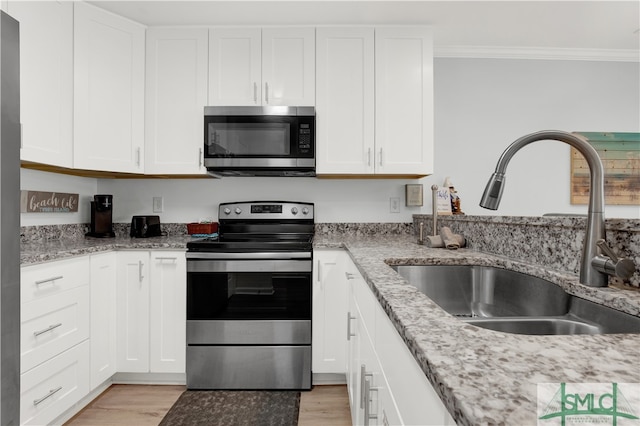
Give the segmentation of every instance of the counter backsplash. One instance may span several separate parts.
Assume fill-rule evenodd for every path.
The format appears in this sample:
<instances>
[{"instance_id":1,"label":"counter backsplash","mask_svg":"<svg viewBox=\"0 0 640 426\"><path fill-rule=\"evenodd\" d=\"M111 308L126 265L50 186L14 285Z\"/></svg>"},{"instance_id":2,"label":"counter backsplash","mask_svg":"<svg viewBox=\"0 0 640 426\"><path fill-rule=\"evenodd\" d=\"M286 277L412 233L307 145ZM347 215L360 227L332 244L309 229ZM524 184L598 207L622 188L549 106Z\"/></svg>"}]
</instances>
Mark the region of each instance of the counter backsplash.
<instances>
[{"instance_id":1,"label":"counter backsplash","mask_svg":"<svg viewBox=\"0 0 640 426\"><path fill-rule=\"evenodd\" d=\"M562 271L578 274L581 253L587 218L579 217L541 217L477 216L455 215L438 217L438 226L449 226L454 233L462 234L467 239L467 247L480 251L504 256ZM330 236L340 234L355 237L417 234L418 224L423 221L425 235L432 235L432 215L413 215L413 223L317 223L315 230L319 237ZM629 282L632 286L640 288L640 220L626 219L608 219L606 223L607 240L616 252L632 258L637 265L636 272ZM68 224L21 227L21 243L43 240L83 238L89 227L89 224ZM162 223L162 230L169 235L187 235L186 224L180 223ZM130 223L114 223L114 230L117 236L129 236ZM616 278L611 283L622 284Z\"/></svg>"},{"instance_id":2,"label":"counter backsplash","mask_svg":"<svg viewBox=\"0 0 640 426\"><path fill-rule=\"evenodd\" d=\"M480 251L504 256L562 271L578 274L586 223L586 217L537 217L452 215L438 217L438 227L447 226L455 233L463 234L467 241L467 247ZM607 219L606 224L606 239L615 252L633 259L636 265L636 271L628 284L640 288L640 220L626 219ZM419 223L423 222L425 235L432 235L432 215L413 215L414 229L418 229ZM610 284L622 284L621 280L611 277Z\"/></svg>"}]
</instances>

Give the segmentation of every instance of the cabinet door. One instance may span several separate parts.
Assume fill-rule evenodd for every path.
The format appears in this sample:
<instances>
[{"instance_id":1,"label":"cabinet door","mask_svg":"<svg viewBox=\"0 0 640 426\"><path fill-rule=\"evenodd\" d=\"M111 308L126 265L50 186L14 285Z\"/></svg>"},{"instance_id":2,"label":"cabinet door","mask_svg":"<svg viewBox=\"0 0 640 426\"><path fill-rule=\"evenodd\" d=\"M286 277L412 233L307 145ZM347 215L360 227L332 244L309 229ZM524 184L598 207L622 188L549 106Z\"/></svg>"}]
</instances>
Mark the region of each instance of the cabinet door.
<instances>
[{"instance_id":1,"label":"cabinet door","mask_svg":"<svg viewBox=\"0 0 640 426\"><path fill-rule=\"evenodd\" d=\"M269 28L262 30L262 105L272 105L315 106L315 28Z\"/></svg>"},{"instance_id":2,"label":"cabinet door","mask_svg":"<svg viewBox=\"0 0 640 426\"><path fill-rule=\"evenodd\" d=\"M352 425L360 425L362 420L361 389L361 366L360 362L361 358L361 341L364 330L362 323L362 319L356 303L353 290L349 284L348 295L347 332L347 352L346 375L347 387L349 398L349 404L351 411Z\"/></svg>"},{"instance_id":3,"label":"cabinet door","mask_svg":"<svg viewBox=\"0 0 640 426\"><path fill-rule=\"evenodd\" d=\"M91 386L92 390L109 378L116 372L116 252L91 255L90 263L91 267L91 341L91 361L90 365L91 373Z\"/></svg>"},{"instance_id":4,"label":"cabinet door","mask_svg":"<svg viewBox=\"0 0 640 426\"><path fill-rule=\"evenodd\" d=\"M433 138L433 54L431 30L427 28L407 27L405 28L387 28L377 29L375 34L376 106L376 122L375 131L376 137L375 168L377 174L417 174L424 175L433 173L433 155L434 151Z\"/></svg>"},{"instance_id":5,"label":"cabinet door","mask_svg":"<svg viewBox=\"0 0 640 426\"><path fill-rule=\"evenodd\" d=\"M203 166L203 110L207 103L207 83L208 33L207 29L172 29L150 28L146 34L146 52L145 169L146 174L201 174L206 172Z\"/></svg>"},{"instance_id":6,"label":"cabinet door","mask_svg":"<svg viewBox=\"0 0 640 426\"><path fill-rule=\"evenodd\" d=\"M380 305L377 305L375 310L376 320L376 350L394 402L402 418L403 425L448 425L455 424L447 410L403 340Z\"/></svg>"},{"instance_id":7,"label":"cabinet door","mask_svg":"<svg viewBox=\"0 0 640 426\"><path fill-rule=\"evenodd\" d=\"M316 170L318 174L363 174L374 173L374 30L370 28L318 28L316 35L316 45L317 59L316 70L317 92L316 98L317 131Z\"/></svg>"},{"instance_id":8,"label":"cabinet door","mask_svg":"<svg viewBox=\"0 0 640 426\"><path fill-rule=\"evenodd\" d=\"M151 251L150 269L150 371L165 373L185 373L186 334L186 260L184 251Z\"/></svg>"},{"instance_id":9,"label":"cabinet door","mask_svg":"<svg viewBox=\"0 0 640 426\"><path fill-rule=\"evenodd\" d=\"M242 105L260 105L262 97L261 70L261 32L259 28L212 28L209 32L209 104L225 106Z\"/></svg>"},{"instance_id":10,"label":"cabinet door","mask_svg":"<svg viewBox=\"0 0 640 426\"><path fill-rule=\"evenodd\" d=\"M144 169L144 47L145 28L141 25L82 2L74 3L74 168L84 169L142 173Z\"/></svg>"},{"instance_id":11,"label":"cabinet door","mask_svg":"<svg viewBox=\"0 0 640 426\"><path fill-rule=\"evenodd\" d=\"M345 275L345 251L329 251L319 250L314 252L315 270L315 278L313 286L313 316L312 323L313 329L312 356L314 373L331 373L344 374L346 370L346 341L347 325L345 319L347 312L348 285Z\"/></svg>"},{"instance_id":12,"label":"cabinet door","mask_svg":"<svg viewBox=\"0 0 640 426\"><path fill-rule=\"evenodd\" d=\"M21 160L72 168L73 151L73 2L34 2L12 1L9 4L9 13L20 22L20 80L21 90L20 115L22 126Z\"/></svg>"},{"instance_id":13,"label":"cabinet door","mask_svg":"<svg viewBox=\"0 0 640 426\"><path fill-rule=\"evenodd\" d=\"M117 253L116 309L117 315L116 327L117 339L117 353L116 366L118 372L149 372L149 253L145 251L123 251Z\"/></svg>"}]
</instances>

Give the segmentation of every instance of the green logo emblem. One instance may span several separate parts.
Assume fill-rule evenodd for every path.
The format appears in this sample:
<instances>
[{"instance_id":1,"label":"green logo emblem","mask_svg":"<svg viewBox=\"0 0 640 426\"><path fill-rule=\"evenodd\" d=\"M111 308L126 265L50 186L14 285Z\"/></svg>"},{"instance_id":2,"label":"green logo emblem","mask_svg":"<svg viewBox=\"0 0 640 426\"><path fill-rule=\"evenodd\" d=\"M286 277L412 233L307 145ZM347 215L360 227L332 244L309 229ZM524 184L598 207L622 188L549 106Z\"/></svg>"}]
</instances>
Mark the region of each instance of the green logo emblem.
<instances>
[{"instance_id":1,"label":"green logo emblem","mask_svg":"<svg viewBox=\"0 0 640 426\"><path fill-rule=\"evenodd\" d=\"M561 383L556 392L540 413L539 420L548 420L553 419L560 420L560 425L565 426L569 421L569 424L610 424L617 426L620 419L640 420L630 403L621 391L617 383L605 384L574 384L569 391L566 383ZM635 421L631 424L640 424ZM546 422L539 422L540 425Z\"/></svg>"}]
</instances>

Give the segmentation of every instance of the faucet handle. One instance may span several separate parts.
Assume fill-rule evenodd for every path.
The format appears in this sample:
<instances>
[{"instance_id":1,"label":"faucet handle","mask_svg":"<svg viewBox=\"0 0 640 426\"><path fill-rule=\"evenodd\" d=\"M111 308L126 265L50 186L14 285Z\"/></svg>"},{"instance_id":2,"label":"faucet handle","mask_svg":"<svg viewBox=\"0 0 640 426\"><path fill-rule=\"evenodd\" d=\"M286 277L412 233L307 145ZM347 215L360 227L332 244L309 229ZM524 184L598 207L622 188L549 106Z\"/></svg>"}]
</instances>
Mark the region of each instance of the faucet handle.
<instances>
[{"instance_id":1,"label":"faucet handle","mask_svg":"<svg viewBox=\"0 0 640 426\"><path fill-rule=\"evenodd\" d=\"M608 245L604 239L599 239L596 243L603 253L608 259L601 256L597 256L593 258L592 263L593 267L598 270L607 274L616 276L624 280L628 279L635 273L635 263L630 258L619 258Z\"/></svg>"},{"instance_id":2,"label":"faucet handle","mask_svg":"<svg viewBox=\"0 0 640 426\"><path fill-rule=\"evenodd\" d=\"M613 251L608 245L606 241L604 239L600 239L598 240L597 240L596 244L606 256L610 258L616 264L619 260L617 256Z\"/></svg>"}]
</instances>

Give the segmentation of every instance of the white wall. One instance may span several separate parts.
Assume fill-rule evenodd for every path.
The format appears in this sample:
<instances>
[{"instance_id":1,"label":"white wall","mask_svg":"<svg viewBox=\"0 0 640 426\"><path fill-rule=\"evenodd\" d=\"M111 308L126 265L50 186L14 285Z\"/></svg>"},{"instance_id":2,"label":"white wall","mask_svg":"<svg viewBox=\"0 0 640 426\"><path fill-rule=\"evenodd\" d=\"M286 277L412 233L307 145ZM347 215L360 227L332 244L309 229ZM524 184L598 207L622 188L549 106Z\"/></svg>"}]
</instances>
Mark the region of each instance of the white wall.
<instances>
[{"instance_id":1,"label":"white wall","mask_svg":"<svg viewBox=\"0 0 640 426\"><path fill-rule=\"evenodd\" d=\"M97 179L72 176L53 173L49 173L26 169L21 169L21 176L20 190L26 190L56 192L71 193L79 193L79 198L78 213L21 213L21 226L31 226L42 225L86 223L90 222L90 203L93 199L93 195L97 193Z\"/></svg>"},{"instance_id":2,"label":"white wall","mask_svg":"<svg viewBox=\"0 0 640 426\"><path fill-rule=\"evenodd\" d=\"M462 209L466 214L538 216L548 212L586 213L586 205L570 205L570 150L568 145L553 141L541 141L528 146L514 156L507 169L506 184L500 208L495 212L480 208L478 204L486 183L494 169L500 155L511 142L531 132L542 130L640 132L640 68L638 63L528 60L435 59L435 119L436 163L434 175L421 181L427 189L433 184L442 185L445 177L449 175L462 200ZM605 217L640 218L640 206L606 206Z\"/></svg>"},{"instance_id":3,"label":"white wall","mask_svg":"<svg viewBox=\"0 0 640 426\"><path fill-rule=\"evenodd\" d=\"M389 197L400 197L404 200L404 184L417 182L406 180L332 180L309 178L237 178L178 180L100 180L98 185L101 192L114 194L114 222L129 222L133 214L152 214L152 199L155 195L164 197L164 212L159 214L162 222L191 222L206 218L217 219L218 204L222 202L236 201L280 200L305 201L315 202L316 207L316 222L410 222L414 213L421 212L419 207L405 207L402 200L401 213L390 213Z\"/></svg>"},{"instance_id":4,"label":"white wall","mask_svg":"<svg viewBox=\"0 0 640 426\"><path fill-rule=\"evenodd\" d=\"M435 59L435 130L436 162L434 175L417 181L399 180L324 180L305 178L237 178L182 180L118 180L81 178L30 171L22 171L22 189L81 193L79 214L21 214L22 225L89 222L89 198L95 193L114 193L114 221L127 223L133 214L152 214L152 196L164 196L165 211L160 215L163 222L188 222L207 217L216 219L218 202L270 199L310 201L317 203L317 222L410 222L412 213L431 212L430 185L442 185L445 177L450 176L462 200L462 210L468 214L537 216L547 212L586 213L586 206L571 206L569 200L569 148L563 143L547 141L534 143L515 155L508 168L506 189L498 212L481 209L478 203L486 182L503 150L517 138L531 132L546 129L574 131L613 131L640 132L640 68L639 63L486 59ZM404 207L404 187L405 183L423 183L425 205L422 209ZM640 210L637 206L607 206L606 217L639 218ZM389 197L402 197L401 213L389 213Z\"/></svg>"}]
</instances>

